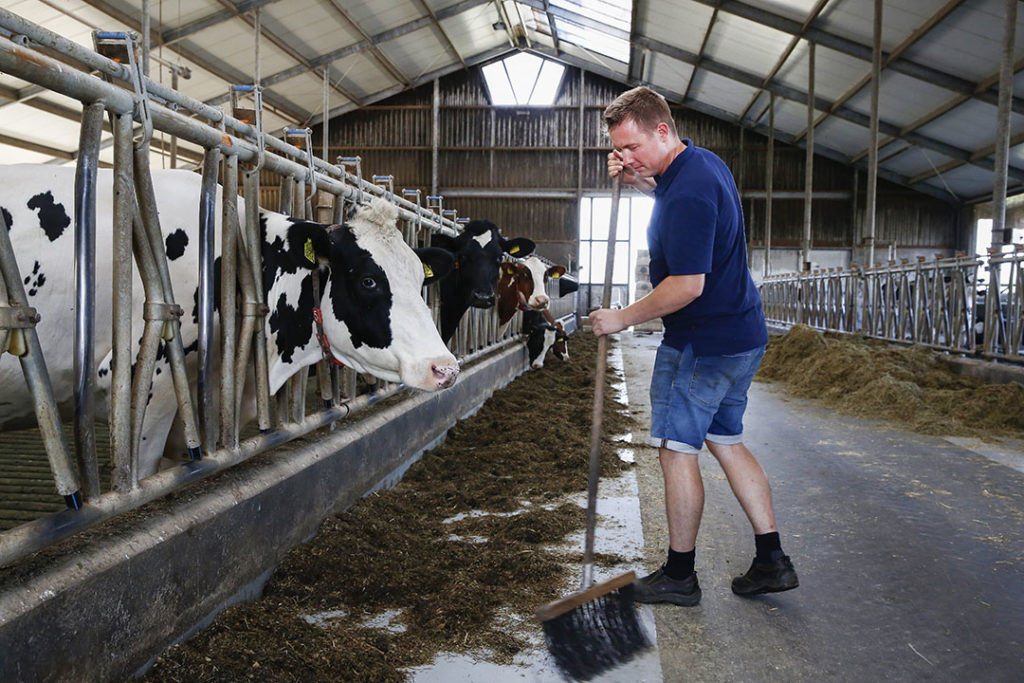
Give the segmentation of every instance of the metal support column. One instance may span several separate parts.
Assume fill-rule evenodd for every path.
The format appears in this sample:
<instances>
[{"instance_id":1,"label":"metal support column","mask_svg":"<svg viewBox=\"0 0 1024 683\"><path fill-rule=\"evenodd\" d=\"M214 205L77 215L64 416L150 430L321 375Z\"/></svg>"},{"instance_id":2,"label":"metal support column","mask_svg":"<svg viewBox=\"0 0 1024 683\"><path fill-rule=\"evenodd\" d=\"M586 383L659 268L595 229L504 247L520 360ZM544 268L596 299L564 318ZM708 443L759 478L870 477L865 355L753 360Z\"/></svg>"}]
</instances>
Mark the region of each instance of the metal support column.
<instances>
[{"instance_id":1,"label":"metal support column","mask_svg":"<svg viewBox=\"0 0 1024 683\"><path fill-rule=\"evenodd\" d=\"M135 478L132 464L135 460L131 428L131 397L133 333L132 326L132 240L135 211L133 169L132 116L127 114L113 116L114 154L112 269L112 334L110 440L112 472L112 485L115 490L127 490L134 486Z\"/></svg>"},{"instance_id":2,"label":"metal support column","mask_svg":"<svg viewBox=\"0 0 1024 683\"><path fill-rule=\"evenodd\" d=\"M765 172L766 203L764 225L764 253L763 276L767 277L771 272L770 263L772 220L774 153L775 121L775 93L771 92L769 103L769 124L768 147Z\"/></svg>"},{"instance_id":3,"label":"metal support column","mask_svg":"<svg viewBox=\"0 0 1024 683\"><path fill-rule=\"evenodd\" d=\"M1013 64L1017 7L1017 0L1006 0L1003 42L1000 65L997 122L995 141L993 198L992 211L992 247L998 249L1012 241L1012 229L1006 229L1005 219L1008 170L1008 159L1010 136L1010 119L1014 74Z\"/></svg>"},{"instance_id":4,"label":"metal support column","mask_svg":"<svg viewBox=\"0 0 1024 683\"><path fill-rule=\"evenodd\" d=\"M431 195L439 195L439 157L440 135L439 125L440 111L440 100L439 79L434 79L433 85L432 108L432 155L431 178Z\"/></svg>"},{"instance_id":5,"label":"metal support column","mask_svg":"<svg viewBox=\"0 0 1024 683\"><path fill-rule=\"evenodd\" d=\"M812 205L813 183L814 144L815 92L815 43L810 42L808 56L808 88L807 123L805 166L804 233L802 244L802 259L801 270L806 271L811 270L810 254L812 234Z\"/></svg>"},{"instance_id":6,"label":"metal support column","mask_svg":"<svg viewBox=\"0 0 1024 683\"><path fill-rule=\"evenodd\" d=\"M238 425L235 407L235 381L244 381L244 374L240 380L234 373L234 365L236 358L236 273L237 269L236 238L238 230L237 194L238 188L238 156L224 155L223 172L221 242L220 335L221 339L220 388L220 447L232 449L238 445Z\"/></svg>"},{"instance_id":7,"label":"metal support column","mask_svg":"<svg viewBox=\"0 0 1024 683\"><path fill-rule=\"evenodd\" d=\"M214 387L211 375L213 352L214 263L217 185L221 153L219 148L206 149L204 156L199 215L199 284L198 307L198 352L197 383L199 424L203 450L209 453L214 452L217 431L213 406Z\"/></svg>"},{"instance_id":8,"label":"metal support column","mask_svg":"<svg viewBox=\"0 0 1024 683\"><path fill-rule=\"evenodd\" d=\"M94 427L95 412L96 372L94 355L96 187L100 141L105 111L103 102L95 102L83 108L75 186L75 255L76 311L74 335L74 384L75 408L74 425L76 458L83 478L85 495L90 501L100 496Z\"/></svg>"},{"instance_id":9,"label":"metal support column","mask_svg":"<svg viewBox=\"0 0 1024 683\"><path fill-rule=\"evenodd\" d=\"M867 200L864 217L865 225L865 239L867 243L867 263L873 266L875 257L877 184L878 160L879 116L881 64L882 0L875 0L874 5L873 43L872 60L870 131L867 186Z\"/></svg>"}]
</instances>

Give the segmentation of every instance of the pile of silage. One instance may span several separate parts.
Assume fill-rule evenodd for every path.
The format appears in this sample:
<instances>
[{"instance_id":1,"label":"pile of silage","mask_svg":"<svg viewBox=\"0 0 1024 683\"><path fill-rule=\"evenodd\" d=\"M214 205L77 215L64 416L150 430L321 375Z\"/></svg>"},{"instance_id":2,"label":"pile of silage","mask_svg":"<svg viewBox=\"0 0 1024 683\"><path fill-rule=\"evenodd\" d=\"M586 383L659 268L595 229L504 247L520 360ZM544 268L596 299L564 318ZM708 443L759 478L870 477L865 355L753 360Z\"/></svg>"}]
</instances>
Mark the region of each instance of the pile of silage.
<instances>
[{"instance_id":1,"label":"pile of silage","mask_svg":"<svg viewBox=\"0 0 1024 683\"><path fill-rule=\"evenodd\" d=\"M820 400L840 412L857 416L895 421L903 427L922 433L963 436L1024 435L1024 388L1020 383L993 384L953 373L940 359L938 352L922 346L900 347L861 337L820 332L803 325L796 325L784 336L771 339L757 379L781 382L792 395Z\"/></svg>"}]
</instances>

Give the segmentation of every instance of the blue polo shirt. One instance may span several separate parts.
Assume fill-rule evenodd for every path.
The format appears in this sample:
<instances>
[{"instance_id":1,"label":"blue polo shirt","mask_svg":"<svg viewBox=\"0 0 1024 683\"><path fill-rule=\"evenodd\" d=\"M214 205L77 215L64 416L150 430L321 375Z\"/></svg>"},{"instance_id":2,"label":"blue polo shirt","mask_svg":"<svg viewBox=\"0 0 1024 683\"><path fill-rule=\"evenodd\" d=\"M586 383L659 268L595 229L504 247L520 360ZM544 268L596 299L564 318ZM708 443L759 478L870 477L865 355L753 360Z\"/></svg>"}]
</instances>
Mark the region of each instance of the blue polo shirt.
<instances>
[{"instance_id":1,"label":"blue polo shirt","mask_svg":"<svg viewBox=\"0 0 1024 683\"><path fill-rule=\"evenodd\" d=\"M663 175L656 176L655 202L648 230L651 282L655 287L669 275L706 274L702 295L686 306L663 317L665 344L681 350L690 344L696 356L735 354L764 345L768 340L760 297L751 277L747 263L742 208L732 174L720 158L708 150L694 146L691 140L683 139L686 149L674 159Z\"/></svg>"}]
</instances>

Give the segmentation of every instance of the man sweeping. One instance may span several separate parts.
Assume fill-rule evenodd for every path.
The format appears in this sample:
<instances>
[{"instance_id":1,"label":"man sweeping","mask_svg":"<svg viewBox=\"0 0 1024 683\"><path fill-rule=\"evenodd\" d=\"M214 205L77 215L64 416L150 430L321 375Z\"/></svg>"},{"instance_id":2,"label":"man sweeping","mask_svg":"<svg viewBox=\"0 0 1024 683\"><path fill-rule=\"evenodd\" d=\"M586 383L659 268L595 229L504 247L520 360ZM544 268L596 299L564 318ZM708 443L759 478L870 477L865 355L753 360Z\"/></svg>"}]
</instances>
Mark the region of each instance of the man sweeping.
<instances>
[{"instance_id":1,"label":"man sweeping","mask_svg":"<svg viewBox=\"0 0 1024 683\"><path fill-rule=\"evenodd\" d=\"M758 368L768 340L760 297L748 271L741 202L731 173L720 157L679 137L666 100L647 87L637 87L622 94L606 108L602 117L614 148L607 158L608 174L656 198L648 230L652 293L622 310L600 309L589 314L595 336L607 335L661 316L665 335L657 353L650 389L652 411L651 444L658 447L663 475L670 547L665 565L634 583L636 601L694 606L700 602L701 592L695 570L695 546L705 498L697 456L704 443L719 463L753 528L756 552L750 570L732 580L733 593L743 596L796 589L799 581L789 557L784 554L775 522L770 486L762 467L743 443L742 424L750 382Z\"/></svg>"}]
</instances>

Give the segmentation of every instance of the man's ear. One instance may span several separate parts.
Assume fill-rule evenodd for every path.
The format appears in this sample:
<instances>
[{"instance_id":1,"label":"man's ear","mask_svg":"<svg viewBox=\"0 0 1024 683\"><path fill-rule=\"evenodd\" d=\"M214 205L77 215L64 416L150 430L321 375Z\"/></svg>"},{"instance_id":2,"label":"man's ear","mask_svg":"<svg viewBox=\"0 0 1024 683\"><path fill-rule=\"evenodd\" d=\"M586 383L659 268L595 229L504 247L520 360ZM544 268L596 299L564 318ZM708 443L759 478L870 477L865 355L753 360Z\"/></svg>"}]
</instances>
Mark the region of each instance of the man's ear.
<instances>
[{"instance_id":1,"label":"man's ear","mask_svg":"<svg viewBox=\"0 0 1024 683\"><path fill-rule=\"evenodd\" d=\"M330 249L330 242L328 233L323 225L305 221L297 221L287 230L287 238L288 248L293 260L297 265L311 270L318 266L329 263Z\"/></svg>"},{"instance_id":2,"label":"man's ear","mask_svg":"<svg viewBox=\"0 0 1024 683\"><path fill-rule=\"evenodd\" d=\"M452 253L444 249L433 247L427 248L418 248L413 250L420 259L422 263L425 277L423 285L428 285L445 277L454 270L455 259Z\"/></svg>"},{"instance_id":3,"label":"man's ear","mask_svg":"<svg viewBox=\"0 0 1024 683\"><path fill-rule=\"evenodd\" d=\"M535 242L527 238L519 238L509 239L502 238L500 243L503 250L507 253L517 258L522 258L527 256L533 252L536 246Z\"/></svg>"}]
</instances>

